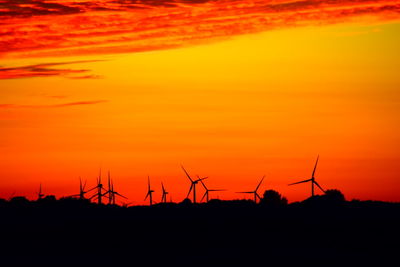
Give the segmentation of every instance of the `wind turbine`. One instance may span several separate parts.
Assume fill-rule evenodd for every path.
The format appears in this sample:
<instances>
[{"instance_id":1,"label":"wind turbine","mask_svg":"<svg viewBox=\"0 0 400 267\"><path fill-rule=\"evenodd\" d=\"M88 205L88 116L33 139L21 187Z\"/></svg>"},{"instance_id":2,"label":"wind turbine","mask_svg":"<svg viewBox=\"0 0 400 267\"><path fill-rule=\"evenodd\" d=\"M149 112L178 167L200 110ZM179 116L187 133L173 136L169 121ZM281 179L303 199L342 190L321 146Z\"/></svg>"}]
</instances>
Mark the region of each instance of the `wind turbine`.
<instances>
[{"instance_id":1,"label":"wind turbine","mask_svg":"<svg viewBox=\"0 0 400 267\"><path fill-rule=\"evenodd\" d=\"M82 181L81 177L79 178L80 182L80 190L79 197L82 201L82 199L86 199L85 198L84 194L86 193L85 191L86 183L86 179L83 185L82 182Z\"/></svg>"},{"instance_id":2,"label":"wind turbine","mask_svg":"<svg viewBox=\"0 0 400 267\"><path fill-rule=\"evenodd\" d=\"M167 194L169 194L164 187L163 183L161 181L162 189L162 196L161 203L166 203L167 201Z\"/></svg>"},{"instance_id":3,"label":"wind turbine","mask_svg":"<svg viewBox=\"0 0 400 267\"><path fill-rule=\"evenodd\" d=\"M103 196L107 194L108 194L109 201L109 205L110 204L116 205L115 204L116 195L123 198L127 199L128 198L115 191L114 190L113 182L110 176L110 171L108 171L108 192L107 190L104 194L103 192Z\"/></svg>"},{"instance_id":4,"label":"wind turbine","mask_svg":"<svg viewBox=\"0 0 400 267\"><path fill-rule=\"evenodd\" d=\"M38 194L38 200L41 200L44 196L44 194L42 192L42 185L40 182L39 190L37 194Z\"/></svg>"},{"instance_id":5,"label":"wind turbine","mask_svg":"<svg viewBox=\"0 0 400 267\"><path fill-rule=\"evenodd\" d=\"M203 186L205 190L205 192L203 196L200 201L200 202L203 201L204 198L206 198L206 201L208 204L209 200L209 192L224 191L226 190L224 189L208 189L205 184L200 178L200 177L197 176Z\"/></svg>"},{"instance_id":6,"label":"wind turbine","mask_svg":"<svg viewBox=\"0 0 400 267\"><path fill-rule=\"evenodd\" d=\"M99 177L97 179L97 185L93 188L88 191L88 192L93 190L97 189L97 193L90 198L90 199L95 198L97 198L98 204L102 204L102 199L103 195L102 190L105 191L107 191L103 188L103 184L101 182L101 168L100 170Z\"/></svg>"},{"instance_id":7,"label":"wind turbine","mask_svg":"<svg viewBox=\"0 0 400 267\"><path fill-rule=\"evenodd\" d=\"M259 188L265 177L265 175L264 175L254 191L247 191L241 192L237 192L235 193L240 193L253 194L254 196L254 202L257 203L257 198L261 200L261 198L257 192Z\"/></svg>"},{"instance_id":8,"label":"wind turbine","mask_svg":"<svg viewBox=\"0 0 400 267\"><path fill-rule=\"evenodd\" d=\"M86 185L86 179L83 185L81 177L79 177L80 187L79 185L80 191L80 193L78 194L72 195L69 197L79 197L80 201L81 200L85 199L85 196L84 196L88 191L86 193L85 189Z\"/></svg>"},{"instance_id":9,"label":"wind turbine","mask_svg":"<svg viewBox=\"0 0 400 267\"><path fill-rule=\"evenodd\" d=\"M315 179L315 173L319 159L319 155L318 155L313 171L310 179L305 180L289 184L289 186L292 185L298 184L302 183L311 182L311 192L312 198L314 195L314 185L316 185L321 191L325 193L325 191L318 183Z\"/></svg>"},{"instance_id":10,"label":"wind turbine","mask_svg":"<svg viewBox=\"0 0 400 267\"><path fill-rule=\"evenodd\" d=\"M209 177L199 178L199 176L197 180L193 180L183 166L181 164L181 167L191 182L191 185L188 193L186 197L187 199L193 189L193 203L196 203L196 185L198 182L208 178Z\"/></svg>"},{"instance_id":11,"label":"wind turbine","mask_svg":"<svg viewBox=\"0 0 400 267\"><path fill-rule=\"evenodd\" d=\"M149 196L149 202L151 207L153 203L152 197L152 193L155 191L153 190L151 190L150 181L149 175L148 177L148 191L146 196L144 200L146 200Z\"/></svg>"}]
</instances>

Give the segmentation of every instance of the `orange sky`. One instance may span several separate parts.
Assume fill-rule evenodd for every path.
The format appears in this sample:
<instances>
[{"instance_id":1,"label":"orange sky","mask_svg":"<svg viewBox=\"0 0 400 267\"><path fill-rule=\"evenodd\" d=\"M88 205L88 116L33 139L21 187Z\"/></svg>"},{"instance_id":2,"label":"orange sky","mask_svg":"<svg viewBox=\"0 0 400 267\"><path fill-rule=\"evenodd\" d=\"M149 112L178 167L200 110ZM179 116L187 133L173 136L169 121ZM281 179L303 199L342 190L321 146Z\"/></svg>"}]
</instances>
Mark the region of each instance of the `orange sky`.
<instances>
[{"instance_id":1,"label":"orange sky","mask_svg":"<svg viewBox=\"0 0 400 267\"><path fill-rule=\"evenodd\" d=\"M110 170L118 191L128 197L133 204L142 204L146 192L147 174L151 177L157 202L161 197L161 180L175 201L182 201L190 185L179 166L183 164L192 175L209 176L208 187L228 189L212 196L227 199L247 197L234 192L252 190L265 173L266 178L260 190L276 189L293 202L309 197L310 191L308 184L287 187L289 183L310 177L317 154L321 159L315 176L323 188L338 188L349 198L400 201L399 158L400 137L399 108L400 26L399 19L400 1L244 1L222 0L216 1L27 1L22 5L9 0L0 0L0 56L0 197L8 198L12 194L33 197L41 181L44 193L62 196L77 193L79 176L88 180L88 186L93 188L99 169Z\"/></svg>"}]
</instances>

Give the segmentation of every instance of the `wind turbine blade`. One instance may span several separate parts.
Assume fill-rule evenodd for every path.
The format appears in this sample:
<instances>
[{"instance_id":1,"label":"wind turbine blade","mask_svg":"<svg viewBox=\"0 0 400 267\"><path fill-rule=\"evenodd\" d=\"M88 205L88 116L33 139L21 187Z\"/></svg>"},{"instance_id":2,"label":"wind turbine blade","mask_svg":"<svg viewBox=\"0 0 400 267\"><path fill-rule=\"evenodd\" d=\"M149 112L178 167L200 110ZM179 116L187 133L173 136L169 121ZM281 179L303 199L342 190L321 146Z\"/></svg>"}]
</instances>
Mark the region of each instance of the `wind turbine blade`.
<instances>
[{"instance_id":1,"label":"wind turbine blade","mask_svg":"<svg viewBox=\"0 0 400 267\"><path fill-rule=\"evenodd\" d=\"M247 191L245 192L234 192L237 193L243 193L252 194L255 192L251 191Z\"/></svg>"},{"instance_id":2,"label":"wind turbine blade","mask_svg":"<svg viewBox=\"0 0 400 267\"><path fill-rule=\"evenodd\" d=\"M319 183L314 180L314 184L318 186L316 187L319 187L321 191L325 193L325 190L318 184Z\"/></svg>"},{"instance_id":3,"label":"wind turbine blade","mask_svg":"<svg viewBox=\"0 0 400 267\"><path fill-rule=\"evenodd\" d=\"M193 180L192 179L183 166L181 164L181 167L185 173L188 178L189 178L192 183L193 183Z\"/></svg>"},{"instance_id":4,"label":"wind turbine blade","mask_svg":"<svg viewBox=\"0 0 400 267\"><path fill-rule=\"evenodd\" d=\"M198 182L199 180L205 189L205 190L209 190L208 189L205 184L202 180L203 179L200 179L197 175L198 179Z\"/></svg>"},{"instance_id":5,"label":"wind turbine blade","mask_svg":"<svg viewBox=\"0 0 400 267\"><path fill-rule=\"evenodd\" d=\"M110 192L106 192L100 195L103 197L107 197L106 198L110 199L110 198L107 194Z\"/></svg>"},{"instance_id":6,"label":"wind turbine blade","mask_svg":"<svg viewBox=\"0 0 400 267\"><path fill-rule=\"evenodd\" d=\"M287 185L290 185L288 186L302 183L304 183L312 181L312 179L308 179L306 180L305 180L293 183Z\"/></svg>"},{"instance_id":7,"label":"wind turbine blade","mask_svg":"<svg viewBox=\"0 0 400 267\"><path fill-rule=\"evenodd\" d=\"M109 193L112 192L108 190L107 192L107 190L103 193L101 194L104 195Z\"/></svg>"},{"instance_id":8,"label":"wind turbine blade","mask_svg":"<svg viewBox=\"0 0 400 267\"><path fill-rule=\"evenodd\" d=\"M208 193L208 191L206 191L203 195L200 201L201 202L202 202L204 198L205 198Z\"/></svg>"},{"instance_id":9,"label":"wind turbine blade","mask_svg":"<svg viewBox=\"0 0 400 267\"><path fill-rule=\"evenodd\" d=\"M261 199L260 195L256 192L255 191L256 196L256 198L257 196L260 201Z\"/></svg>"},{"instance_id":10,"label":"wind turbine blade","mask_svg":"<svg viewBox=\"0 0 400 267\"><path fill-rule=\"evenodd\" d=\"M109 192L111 189L111 184L110 175L110 171L108 171L108 186Z\"/></svg>"},{"instance_id":11,"label":"wind turbine blade","mask_svg":"<svg viewBox=\"0 0 400 267\"><path fill-rule=\"evenodd\" d=\"M193 188L193 182L190 187L189 191L186 197L187 198L188 198Z\"/></svg>"},{"instance_id":12,"label":"wind turbine blade","mask_svg":"<svg viewBox=\"0 0 400 267\"><path fill-rule=\"evenodd\" d=\"M150 179L148 175L148 191L152 190L151 189L150 184Z\"/></svg>"},{"instance_id":13,"label":"wind turbine blade","mask_svg":"<svg viewBox=\"0 0 400 267\"><path fill-rule=\"evenodd\" d=\"M124 196L117 192L115 192L113 193L123 198L128 199L128 198Z\"/></svg>"},{"instance_id":14,"label":"wind turbine blade","mask_svg":"<svg viewBox=\"0 0 400 267\"><path fill-rule=\"evenodd\" d=\"M86 185L87 181L86 179L83 185L83 190L84 192Z\"/></svg>"},{"instance_id":15,"label":"wind turbine blade","mask_svg":"<svg viewBox=\"0 0 400 267\"><path fill-rule=\"evenodd\" d=\"M87 191L88 192L89 192L98 188L98 186L97 186L95 187L94 187Z\"/></svg>"},{"instance_id":16,"label":"wind turbine blade","mask_svg":"<svg viewBox=\"0 0 400 267\"><path fill-rule=\"evenodd\" d=\"M317 166L319 158L319 156L318 154L317 158L312 174L312 178L314 178L314 176Z\"/></svg>"},{"instance_id":17,"label":"wind turbine blade","mask_svg":"<svg viewBox=\"0 0 400 267\"><path fill-rule=\"evenodd\" d=\"M257 186L255 190L256 193L259 188L265 177L265 175L264 175L261 180Z\"/></svg>"},{"instance_id":18,"label":"wind turbine blade","mask_svg":"<svg viewBox=\"0 0 400 267\"><path fill-rule=\"evenodd\" d=\"M146 196L144 200L144 201L149 197L150 193L150 191L149 191Z\"/></svg>"},{"instance_id":19,"label":"wind turbine blade","mask_svg":"<svg viewBox=\"0 0 400 267\"><path fill-rule=\"evenodd\" d=\"M224 189L209 189L208 191L216 192L219 191L227 191Z\"/></svg>"},{"instance_id":20,"label":"wind turbine blade","mask_svg":"<svg viewBox=\"0 0 400 267\"><path fill-rule=\"evenodd\" d=\"M202 177L204 178L200 178L197 180L195 181L201 181L209 178L207 177Z\"/></svg>"},{"instance_id":21,"label":"wind turbine blade","mask_svg":"<svg viewBox=\"0 0 400 267\"><path fill-rule=\"evenodd\" d=\"M163 194L165 191L165 189L162 182L161 182Z\"/></svg>"},{"instance_id":22,"label":"wind turbine blade","mask_svg":"<svg viewBox=\"0 0 400 267\"><path fill-rule=\"evenodd\" d=\"M108 191L103 187L101 187L101 190L106 191Z\"/></svg>"}]
</instances>

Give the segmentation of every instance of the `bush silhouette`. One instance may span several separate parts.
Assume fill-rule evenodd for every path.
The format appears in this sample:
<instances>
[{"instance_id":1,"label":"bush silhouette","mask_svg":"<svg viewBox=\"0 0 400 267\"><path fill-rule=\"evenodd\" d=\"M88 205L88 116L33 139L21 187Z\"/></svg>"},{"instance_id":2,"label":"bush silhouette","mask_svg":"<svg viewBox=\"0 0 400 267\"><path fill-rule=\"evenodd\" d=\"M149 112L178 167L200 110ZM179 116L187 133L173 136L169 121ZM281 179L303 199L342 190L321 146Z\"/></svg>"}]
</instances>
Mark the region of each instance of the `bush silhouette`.
<instances>
[{"instance_id":1,"label":"bush silhouette","mask_svg":"<svg viewBox=\"0 0 400 267\"><path fill-rule=\"evenodd\" d=\"M324 197L327 201L334 202L344 202L345 200L345 198L343 194L340 190L334 189L328 189L330 190L326 190Z\"/></svg>"},{"instance_id":2,"label":"bush silhouette","mask_svg":"<svg viewBox=\"0 0 400 267\"><path fill-rule=\"evenodd\" d=\"M280 193L274 190L266 190L263 195L263 197L260 202L260 204L267 206L276 207L280 206L284 206L288 204L288 202L286 198L282 196L281 195Z\"/></svg>"}]
</instances>

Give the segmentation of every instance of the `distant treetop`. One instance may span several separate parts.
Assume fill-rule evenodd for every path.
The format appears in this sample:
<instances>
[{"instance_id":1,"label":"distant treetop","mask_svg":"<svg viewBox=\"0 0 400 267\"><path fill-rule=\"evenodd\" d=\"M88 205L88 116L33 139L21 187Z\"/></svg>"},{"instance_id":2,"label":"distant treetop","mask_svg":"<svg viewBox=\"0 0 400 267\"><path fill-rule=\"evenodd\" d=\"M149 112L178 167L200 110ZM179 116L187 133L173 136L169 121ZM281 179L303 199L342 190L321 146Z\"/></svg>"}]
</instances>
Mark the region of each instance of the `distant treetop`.
<instances>
[{"instance_id":1,"label":"distant treetop","mask_svg":"<svg viewBox=\"0 0 400 267\"><path fill-rule=\"evenodd\" d=\"M278 206L284 206L288 204L288 200L284 197L278 192L274 190L266 190L263 195L263 197L260 202L261 205L277 207Z\"/></svg>"}]
</instances>

